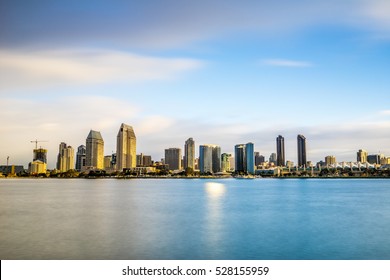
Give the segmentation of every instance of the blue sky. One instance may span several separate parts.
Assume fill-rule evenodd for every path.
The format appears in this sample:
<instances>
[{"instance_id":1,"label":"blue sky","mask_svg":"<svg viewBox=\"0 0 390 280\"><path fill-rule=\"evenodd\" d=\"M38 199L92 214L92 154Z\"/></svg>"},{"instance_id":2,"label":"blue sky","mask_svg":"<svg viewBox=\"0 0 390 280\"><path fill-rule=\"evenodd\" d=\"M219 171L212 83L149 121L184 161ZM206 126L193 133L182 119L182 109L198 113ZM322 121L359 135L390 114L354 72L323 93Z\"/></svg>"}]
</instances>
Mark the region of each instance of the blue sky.
<instances>
[{"instance_id":1,"label":"blue sky","mask_svg":"<svg viewBox=\"0 0 390 280\"><path fill-rule=\"evenodd\" d=\"M0 164L5 164L8 155L12 163L26 165L31 160L33 144L29 140L39 139L50 141L41 144L49 150L49 167L54 167L59 143L63 141L76 148L84 143L90 129L101 131L105 144L105 154L115 151L116 135L122 121L133 126L137 136L137 153L151 154L155 160L162 159L165 147L183 147L185 139L193 137L197 145L209 143L221 145L223 152L233 152L234 144L253 142L256 149L268 158L275 149L275 138L280 134L285 137L287 159L296 162L296 135L303 134L307 137L308 160L319 161L327 155L335 155L339 161L355 161L357 149L366 149L372 154L380 152L390 157L390 81L390 2L385 0L274 1L35 1L4 1L0 2L0 116L3 121L0 127Z\"/></svg>"}]
</instances>

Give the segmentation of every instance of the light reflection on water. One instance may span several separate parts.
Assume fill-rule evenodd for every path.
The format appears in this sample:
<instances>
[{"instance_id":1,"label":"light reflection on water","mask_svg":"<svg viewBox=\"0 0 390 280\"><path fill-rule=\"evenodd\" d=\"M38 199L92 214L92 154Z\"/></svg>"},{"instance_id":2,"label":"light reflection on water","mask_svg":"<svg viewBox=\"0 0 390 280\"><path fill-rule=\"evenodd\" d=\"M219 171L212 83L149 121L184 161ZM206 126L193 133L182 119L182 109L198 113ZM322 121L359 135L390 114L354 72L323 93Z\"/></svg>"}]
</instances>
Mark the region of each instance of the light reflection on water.
<instances>
[{"instance_id":1,"label":"light reflection on water","mask_svg":"<svg viewBox=\"0 0 390 280\"><path fill-rule=\"evenodd\" d=\"M222 199L226 192L226 187L224 184L216 182L207 182L204 184L207 197L206 225L207 223L207 245L206 245L209 249L209 253L211 258L214 254L218 254L214 257L216 258L221 249L220 244L222 243L224 227L223 222L223 204Z\"/></svg>"}]
</instances>

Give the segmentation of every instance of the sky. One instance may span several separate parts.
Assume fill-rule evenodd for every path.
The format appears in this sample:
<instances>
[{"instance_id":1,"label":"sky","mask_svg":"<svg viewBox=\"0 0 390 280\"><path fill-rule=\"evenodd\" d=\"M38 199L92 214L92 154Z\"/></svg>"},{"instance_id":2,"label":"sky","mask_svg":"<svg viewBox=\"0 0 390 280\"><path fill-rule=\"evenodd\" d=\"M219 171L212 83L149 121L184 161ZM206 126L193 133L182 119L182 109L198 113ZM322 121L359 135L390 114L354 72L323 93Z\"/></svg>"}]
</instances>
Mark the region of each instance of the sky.
<instances>
[{"instance_id":1,"label":"sky","mask_svg":"<svg viewBox=\"0 0 390 280\"><path fill-rule=\"evenodd\" d=\"M151 0L137 1L77 0L57 1L0 0L0 164L5 164L8 156L11 164L27 165L32 159L33 140L45 140L37 145L48 149L48 167L54 169L60 141L76 148L84 143L90 129L100 131L105 143L105 155L116 151L116 138L121 122L133 126L137 139L137 153L151 155L155 161L164 157L164 149L172 147L183 148L185 140L192 137L197 144L216 144L221 146L222 152L233 153L235 144L253 142L256 150L268 158L276 149L276 136L281 135L285 137L286 159L297 162L297 134L303 134L307 140L307 159L316 162L328 155L335 155L338 161L355 161L358 149L365 149L371 154L382 153L390 157L390 1L384 0L277 0L237 1L233 0L195 1L177 0L155 1Z\"/></svg>"}]
</instances>

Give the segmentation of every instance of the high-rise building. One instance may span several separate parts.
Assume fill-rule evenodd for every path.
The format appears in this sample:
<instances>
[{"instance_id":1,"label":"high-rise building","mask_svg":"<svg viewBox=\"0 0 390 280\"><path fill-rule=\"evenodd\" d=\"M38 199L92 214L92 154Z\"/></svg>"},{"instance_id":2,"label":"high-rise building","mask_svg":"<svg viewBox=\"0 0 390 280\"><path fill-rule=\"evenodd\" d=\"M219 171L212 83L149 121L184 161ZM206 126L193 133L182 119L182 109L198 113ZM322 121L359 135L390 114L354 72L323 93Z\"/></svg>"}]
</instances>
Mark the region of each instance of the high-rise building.
<instances>
[{"instance_id":1,"label":"high-rise building","mask_svg":"<svg viewBox=\"0 0 390 280\"><path fill-rule=\"evenodd\" d=\"M357 153L357 162L364 163L366 163L367 162L368 152L364 150L360 149Z\"/></svg>"},{"instance_id":2,"label":"high-rise building","mask_svg":"<svg viewBox=\"0 0 390 280\"><path fill-rule=\"evenodd\" d=\"M125 168L132 168L136 167L136 137L132 126L122 123L119 130L117 137L117 148L116 167L118 171L122 171Z\"/></svg>"},{"instance_id":3,"label":"high-rise building","mask_svg":"<svg viewBox=\"0 0 390 280\"><path fill-rule=\"evenodd\" d=\"M373 155L368 155L367 158L368 163L373 164L381 164L382 159L386 157L382 154L375 154Z\"/></svg>"},{"instance_id":4,"label":"high-rise building","mask_svg":"<svg viewBox=\"0 0 390 280\"><path fill-rule=\"evenodd\" d=\"M86 165L86 147L84 145L80 145L77 150L76 159L76 164L75 169L78 171L82 171Z\"/></svg>"},{"instance_id":5,"label":"high-rise building","mask_svg":"<svg viewBox=\"0 0 390 280\"><path fill-rule=\"evenodd\" d=\"M86 168L94 168L103 169L104 167L104 142L100 132L92 130L90 130L88 137L87 135L86 144Z\"/></svg>"},{"instance_id":6,"label":"high-rise building","mask_svg":"<svg viewBox=\"0 0 390 280\"><path fill-rule=\"evenodd\" d=\"M216 145L213 145L212 150L212 167L213 173L216 173L221 172L221 147Z\"/></svg>"},{"instance_id":7,"label":"high-rise building","mask_svg":"<svg viewBox=\"0 0 390 280\"><path fill-rule=\"evenodd\" d=\"M74 169L74 150L71 146L67 146L67 144L63 142L61 142L59 146L59 153L57 159L57 169L61 172L66 172L69 170Z\"/></svg>"},{"instance_id":8,"label":"high-rise building","mask_svg":"<svg viewBox=\"0 0 390 280\"><path fill-rule=\"evenodd\" d=\"M184 149L185 153L184 156L184 169L189 168L191 168L193 171L195 168L195 162L194 164L195 156L195 143L193 139L194 138L189 138L189 139L185 141L185 145Z\"/></svg>"},{"instance_id":9,"label":"high-rise building","mask_svg":"<svg viewBox=\"0 0 390 280\"><path fill-rule=\"evenodd\" d=\"M169 170L181 170L181 160L182 156L181 149L179 148L168 148L170 149L165 149L165 158L164 162L168 165Z\"/></svg>"},{"instance_id":10,"label":"high-rise building","mask_svg":"<svg viewBox=\"0 0 390 280\"><path fill-rule=\"evenodd\" d=\"M284 136L283 138L280 134L276 139L276 143L277 157L277 166L285 166L285 153Z\"/></svg>"},{"instance_id":11,"label":"high-rise building","mask_svg":"<svg viewBox=\"0 0 390 280\"><path fill-rule=\"evenodd\" d=\"M328 155L330 156L326 156L325 159L325 163L327 166L332 165L336 163L336 157L334 156Z\"/></svg>"},{"instance_id":12,"label":"high-rise building","mask_svg":"<svg viewBox=\"0 0 390 280\"><path fill-rule=\"evenodd\" d=\"M269 163L272 164L276 165L277 163L277 154L275 153L271 153L270 157L269 158Z\"/></svg>"},{"instance_id":13,"label":"high-rise building","mask_svg":"<svg viewBox=\"0 0 390 280\"><path fill-rule=\"evenodd\" d=\"M240 172L245 172L246 170L245 150L245 144L237 144L239 145L235 145L235 171L239 173Z\"/></svg>"},{"instance_id":14,"label":"high-rise building","mask_svg":"<svg viewBox=\"0 0 390 280\"><path fill-rule=\"evenodd\" d=\"M265 157L258 152L255 152L255 166L258 166L265 162Z\"/></svg>"},{"instance_id":15,"label":"high-rise building","mask_svg":"<svg viewBox=\"0 0 390 280\"><path fill-rule=\"evenodd\" d=\"M33 152L33 161L40 161L46 164L47 164L47 149L40 148L38 149L34 149Z\"/></svg>"},{"instance_id":16,"label":"high-rise building","mask_svg":"<svg viewBox=\"0 0 390 280\"><path fill-rule=\"evenodd\" d=\"M306 138L302 135L298 135L297 138L297 142L298 160L298 167L305 167L307 163L306 152Z\"/></svg>"},{"instance_id":17,"label":"high-rise building","mask_svg":"<svg viewBox=\"0 0 390 280\"><path fill-rule=\"evenodd\" d=\"M239 173L241 172L250 174L254 174L255 172L255 163L254 144L252 143L249 143L245 144L241 144L235 145L235 171Z\"/></svg>"},{"instance_id":18,"label":"high-rise building","mask_svg":"<svg viewBox=\"0 0 390 280\"><path fill-rule=\"evenodd\" d=\"M212 173L212 146L208 145L200 145L199 148L199 167L200 173Z\"/></svg>"},{"instance_id":19,"label":"high-rise building","mask_svg":"<svg viewBox=\"0 0 390 280\"><path fill-rule=\"evenodd\" d=\"M137 160L137 167L148 167L152 165L152 160L150 155L145 155L142 153L136 156Z\"/></svg>"},{"instance_id":20,"label":"high-rise building","mask_svg":"<svg viewBox=\"0 0 390 280\"><path fill-rule=\"evenodd\" d=\"M148 167L152 166L152 157L149 155L143 155L143 165L144 167Z\"/></svg>"},{"instance_id":21,"label":"high-rise building","mask_svg":"<svg viewBox=\"0 0 390 280\"><path fill-rule=\"evenodd\" d=\"M216 145L213 145L207 144L205 145L200 145L199 148L199 167L200 173L214 173L221 172L221 150L220 146Z\"/></svg>"},{"instance_id":22,"label":"high-rise building","mask_svg":"<svg viewBox=\"0 0 390 280\"><path fill-rule=\"evenodd\" d=\"M229 172L231 171L231 167L230 162L231 154L223 153L221 156L221 166L222 172Z\"/></svg>"}]
</instances>

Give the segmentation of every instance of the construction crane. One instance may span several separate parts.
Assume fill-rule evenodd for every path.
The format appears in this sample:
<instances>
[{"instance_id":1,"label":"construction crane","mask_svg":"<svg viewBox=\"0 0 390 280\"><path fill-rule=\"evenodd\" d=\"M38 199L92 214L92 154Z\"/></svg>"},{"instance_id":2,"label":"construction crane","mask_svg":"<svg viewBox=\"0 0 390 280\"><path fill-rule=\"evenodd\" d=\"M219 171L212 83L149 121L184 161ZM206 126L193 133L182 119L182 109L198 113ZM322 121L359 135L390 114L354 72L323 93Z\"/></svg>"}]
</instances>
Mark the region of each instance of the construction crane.
<instances>
[{"instance_id":1,"label":"construction crane","mask_svg":"<svg viewBox=\"0 0 390 280\"><path fill-rule=\"evenodd\" d=\"M35 141L30 141L31 143L35 143L35 149L37 149L37 146L38 142L47 142L49 141L41 140L33 140Z\"/></svg>"}]
</instances>

